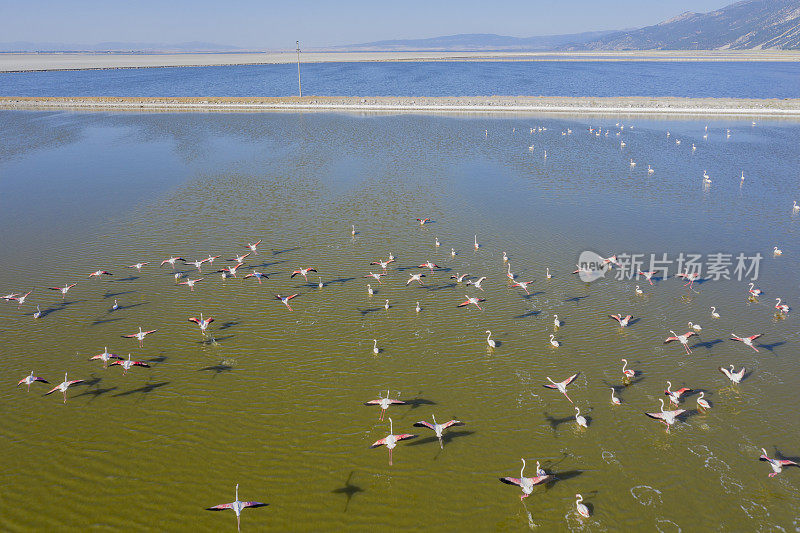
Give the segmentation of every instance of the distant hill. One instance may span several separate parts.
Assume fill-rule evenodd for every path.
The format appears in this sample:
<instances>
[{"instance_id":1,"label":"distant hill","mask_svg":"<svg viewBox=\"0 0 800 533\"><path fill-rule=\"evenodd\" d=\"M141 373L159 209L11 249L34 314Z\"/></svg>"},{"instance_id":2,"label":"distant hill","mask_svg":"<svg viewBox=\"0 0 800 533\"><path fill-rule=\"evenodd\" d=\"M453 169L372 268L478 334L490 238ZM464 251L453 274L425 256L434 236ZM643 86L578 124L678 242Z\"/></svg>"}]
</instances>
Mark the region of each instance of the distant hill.
<instances>
[{"instance_id":1,"label":"distant hill","mask_svg":"<svg viewBox=\"0 0 800 533\"><path fill-rule=\"evenodd\" d=\"M14 42L0 43L0 52L135 52L152 53L157 52L161 53L220 52L245 51L238 47L212 43L200 42L170 43L110 42L91 44L59 43L39 43L18 41Z\"/></svg>"},{"instance_id":2,"label":"distant hill","mask_svg":"<svg viewBox=\"0 0 800 533\"><path fill-rule=\"evenodd\" d=\"M329 50L364 51L503 51L534 51L555 50L568 45L577 45L598 39L607 35L618 33L618 29L611 31L598 31L573 34L538 36L523 38L490 34L462 34L420 39L388 40L332 47Z\"/></svg>"},{"instance_id":3,"label":"distant hill","mask_svg":"<svg viewBox=\"0 0 800 533\"><path fill-rule=\"evenodd\" d=\"M569 50L676 50L775 49L800 49L800 0L745 0L708 13L697 13L687 12L653 26L610 34L588 42L574 43L563 48Z\"/></svg>"}]
</instances>

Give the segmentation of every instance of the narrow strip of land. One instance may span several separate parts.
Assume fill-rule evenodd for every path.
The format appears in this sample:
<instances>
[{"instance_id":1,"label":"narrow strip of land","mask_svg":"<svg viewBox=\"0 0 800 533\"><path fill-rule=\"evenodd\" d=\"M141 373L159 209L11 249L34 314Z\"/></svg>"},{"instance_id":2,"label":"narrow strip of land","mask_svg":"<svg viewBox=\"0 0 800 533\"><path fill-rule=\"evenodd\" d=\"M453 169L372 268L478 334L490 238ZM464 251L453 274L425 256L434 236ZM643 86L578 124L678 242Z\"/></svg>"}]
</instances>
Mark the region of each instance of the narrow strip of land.
<instances>
[{"instance_id":1,"label":"narrow strip of land","mask_svg":"<svg viewBox=\"0 0 800 533\"><path fill-rule=\"evenodd\" d=\"M315 51L301 53L302 63L400 61L409 62L434 61L770 61L793 62L800 61L800 51L768 50L717 50L713 51L601 51L579 52L504 52L482 51L403 51L391 52L369 51L333 52ZM295 52L278 52L154 54L150 53L0 53L0 72L134 68L252 65L294 63L297 59Z\"/></svg>"},{"instance_id":2,"label":"narrow strip of land","mask_svg":"<svg viewBox=\"0 0 800 533\"><path fill-rule=\"evenodd\" d=\"M631 97L534 97L530 96L450 97L309 97L247 98L211 98L199 97L149 98L127 97L0 97L0 109L135 111L165 112L213 112L245 111L252 112L289 110L298 111L315 111L473 113L489 112L591 114L682 115L777 117L800 118L800 99L667 98Z\"/></svg>"}]
</instances>

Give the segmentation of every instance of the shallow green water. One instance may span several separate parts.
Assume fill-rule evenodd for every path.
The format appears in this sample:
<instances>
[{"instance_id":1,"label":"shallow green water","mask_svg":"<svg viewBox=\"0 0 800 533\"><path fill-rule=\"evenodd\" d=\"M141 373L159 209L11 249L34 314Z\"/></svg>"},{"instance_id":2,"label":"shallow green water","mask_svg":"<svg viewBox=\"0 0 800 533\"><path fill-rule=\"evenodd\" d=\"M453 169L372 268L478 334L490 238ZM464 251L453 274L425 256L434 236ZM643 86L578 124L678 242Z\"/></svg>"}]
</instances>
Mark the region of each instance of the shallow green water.
<instances>
[{"instance_id":1,"label":"shallow green water","mask_svg":"<svg viewBox=\"0 0 800 533\"><path fill-rule=\"evenodd\" d=\"M368 116L325 114L94 114L1 112L0 117L0 293L34 291L22 308L0 301L0 399L4 414L0 437L5 459L0 479L0 527L5 530L233 530L234 513L208 513L202 508L232 500L236 482L242 499L266 502L269 507L243 511L243 530L373 530L377 527L441 530L662 530L792 530L800 526L800 469L790 468L771 480L758 450L798 457L798 313L776 319L774 297L798 305L798 218L791 213L792 200L800 200L797 123L735 121L707 122L631 121L618 138L611 118ZM749 302L746 281L705 281L690 291L673 277L655 282L606 279L587 284L570 274L582 250L611 253L760 253L760 302ZM174 253L191 260L219 254L213 270L260 237L265 241L241 271L255 267L271 277L262 284L206 272L193 291L174 283L172 270L156 264ZM694 395L684 401L690 413L669 432L642 412L657 411L666 381L704 391L714 408L697 414ZM398 444L390 468L386 448L368 449L389 431L377 408L362 405L388 388L410 404L389 408L395 432L421 435ZM520 504L520 491L497 480L518 474L522 456L533 474L536 459L559 477ZM39 382L28 392L13 385L32 370L57 385L63 372L88 382L69 389L67 403ZM589 430L577 430L570 402L541 384L581 371L569 394L590 421ZM86 359L104 348L151 364L127 373ZM676 344L661 344L671 329L683 334L690 320L704 327L690 357ZM411 425L432 416L466 422L448 432L443 451L429 430ZM369 263L392 253L397 257L371 299L367 294ZM529 294L507 287L503 251L520 279L533 281ZM455 285L448 277L455 272L487 277L483 290ZM419 286L404 283L428 259L442 266ZM735 387L716 368L724 363L753 371ZM763 333L758 353L728 339L730 334ZM642 373L631 386L621 387L621 357ZM588 521L574 514L574 494L581 493L594 512ZM213 315L209 341L186 318ZM136 341L119 337L138 329L159 329L139 348ZM622 330L606 315L628 312L641 320ZM483 309L456 307L466 294L484 296ZM549 346L554 313L565 323L555 334L562 347ZM305 265L318 268L307 283L290 272ZM47 287L79 282L63 300ZM272 295L296 293L291 313ZM501 345L489 352L484 335L489 328ZM610 136L588 134L588 127L612 127ZM96 269L109 269L114 277L86 279ZM608 402L612 385L623 402L618 408ZM703 169L713 178L710 188L701 186ZM125 266L150 260L140 273ZM419 227L416 217L431 217L434 223ZM193 266L178 269L195 279ZM383 352L373 356L372 338Z\"/></svg>"}]
</instances>

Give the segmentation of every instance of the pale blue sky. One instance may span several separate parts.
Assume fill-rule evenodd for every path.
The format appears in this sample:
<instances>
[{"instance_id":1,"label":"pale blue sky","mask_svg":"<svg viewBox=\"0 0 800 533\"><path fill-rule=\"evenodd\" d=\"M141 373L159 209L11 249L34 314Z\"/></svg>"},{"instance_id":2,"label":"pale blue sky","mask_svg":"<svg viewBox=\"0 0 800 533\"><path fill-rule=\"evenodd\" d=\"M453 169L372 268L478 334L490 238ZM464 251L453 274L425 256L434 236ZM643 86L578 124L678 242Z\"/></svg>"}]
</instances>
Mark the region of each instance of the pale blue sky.
<instances>
[{"instance_id":1,"label":"pale blue sky","mask_svg":"<svg viewBox=\"0 0 800 533\"><path fill-rule=\"evenodd\" d=\"M316 47L393 39L420 38L463 33L491 33L522 37L610 29L620 29L654 24L685 11L707 12L729 4L732 0L516 0L494 2L487 0L409 0L394 2L374 0L304 1L265 1L109 0L0 0L0 42L24 41L92 44L105 41L176 43L190 41L201 41L264 49L283 49L291 47L298 38L304 47Z\"/></svg>"}]
</instances>

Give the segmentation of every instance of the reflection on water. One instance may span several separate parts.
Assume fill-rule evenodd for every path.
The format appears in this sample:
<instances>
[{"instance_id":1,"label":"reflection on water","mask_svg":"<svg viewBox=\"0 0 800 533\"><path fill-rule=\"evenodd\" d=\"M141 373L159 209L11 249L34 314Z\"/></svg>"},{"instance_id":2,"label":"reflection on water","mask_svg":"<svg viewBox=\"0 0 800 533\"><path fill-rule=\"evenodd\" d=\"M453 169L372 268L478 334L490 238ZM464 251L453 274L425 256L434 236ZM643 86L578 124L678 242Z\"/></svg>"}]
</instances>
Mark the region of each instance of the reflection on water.
<instances>
[{"instance_id":1,"label":"reflection on water","mask_svg":"<svg viewBox=\"0 0 800 533\"><path fill-rule=\"evenodd\" d=\"M270 505L243 513L243 527L254 529L368 528L495 529L543 528L613 530L621 525L654 530L737 529L743 519L767 528L789 526L798 503L798 474L793 468L770 480L758 449L786 457L800 455L797 445L796 355L800 338L797 312L775 319L774 297L797 304L798 220L790 208L800 194L796 123L734 121L706 122L635 121L617 137L614 119L581 119L290 114L170 115L35 113L2 112L4 140L0 158L0 293L34 291L19 311L15 303L0 304L4 419L0 434L7 459L2 476L3 529L25 529L30 523L29 502L37 501L37 528L174 529L178 523L209 531L231 526L231 519L202 509L225 500L237 482L245 495ZM603 253L762 253L759 301L749 302L746 282L709 281L684 289L680 280L600 280L587 285L570 274L581 250ZM397 445L389 468L385 451L367 448L389 429L365 403L389 389L407 404L389 407L396 433L410 432L418 420L462 420L466 426L445 432L443 450L431 433ZM668 433L642 412L657 410L666 382L704 392L714 407L706 413L695 412L695 395L683 402L690 413ZM525 500L496 478L515 474L520 457L540 462L559 479ZM32 370L55 385L64 371L85 382L70 388L66 405L42 383L16 389L11 385ZM575 430L573 405L542 384L580 371L568 393L591 422L587 430ZM679 345L662 343L671 328L681 334L690 320L704 328L689 357ZM150 365L127 372L87 359L104 348ZM232 279L216 273L260 237L265 241ZM366 291L370 261L395 257L371 298ZM221 255L201 276L191 265L157 266L172 254L192 260ZM731 333L763 333L758 352L728 339ZM752 373L734 386L716 368L731 363ZM573 495L580 491L594 512L589 522L577 519ZM502 252L530 291L509 288ZM441 267L407 288L405 282L428 259ZM482 291L449 278L457 272L486 277ZM216 318L205 337L187 318L201 314ZM641 374L622 387L621 357ZM485 298L482 308L457 308L465 294ZM158 329L143 342L119 337L139 329ZM621 329L608 314L630 314L640 320ZM174 271L183 279L205 277L192 291L175 282ZM556 334L560 348L549 346L555 313L563 323ZM319 270L307 280L289 273L309 265ZM241 276L253 268L270 276L261 283ZM292 313L273 296L295 294ZM78 282L65 298L48 288ZM113 272L106 280L86 279L97 268ZM98 505L100 495L109 494L122 505ZM499 345L488 350L484 331L491 330ZM596 126L612 129L608 137L587 132ZM609 403L610 387L616 387L621 406ZM149 260L140 273L125 266ZM776 244L785 250L779 259L769 253ZM703 190L704 169L713 183Z\"/></svg>"}]
</instances>

